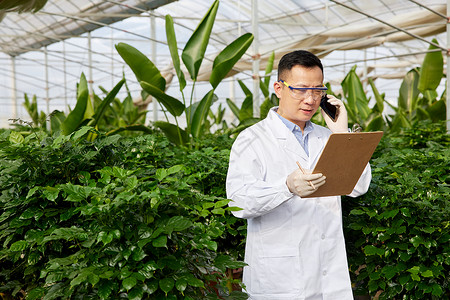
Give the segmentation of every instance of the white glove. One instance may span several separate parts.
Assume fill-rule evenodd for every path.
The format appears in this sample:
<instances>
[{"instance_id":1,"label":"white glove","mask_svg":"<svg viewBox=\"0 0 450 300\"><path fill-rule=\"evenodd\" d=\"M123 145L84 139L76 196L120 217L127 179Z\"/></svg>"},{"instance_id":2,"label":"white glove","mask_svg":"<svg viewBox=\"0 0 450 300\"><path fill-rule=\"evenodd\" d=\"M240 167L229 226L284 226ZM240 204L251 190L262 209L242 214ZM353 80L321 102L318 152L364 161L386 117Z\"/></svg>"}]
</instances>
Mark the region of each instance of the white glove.
<instances>
[{"instance_id":1,"label":"white glove","mask_svg":"<svg viewBox=\"0 0 450 300\"><path fill-rule=\"evenodd\" d=\"M344 104L342 101L331 95L327 95L328 99L328 103L329 103L337 107L336 116L336 121L333 121L321 108L321 112L324 119L329 129L334 133L344 132L348 132L348 117L346 109Z\"/></svg>"},{"instance_id":2,"label":"white glove","mask_svg":"<svg viewBox=\"0 0 450 300\"><path fill-rule=\"evenodd\" d=\"M309 195L316 191L319 187L325 184L325 180L326 178L323 174L319 173L315 174L310 174L312 172L309 170L305 170L308 174L304 174L299 168L293 172L287 177L286 183L290 191L295 194L301 197L304 197Z\"/></svg>"}]
</instances>

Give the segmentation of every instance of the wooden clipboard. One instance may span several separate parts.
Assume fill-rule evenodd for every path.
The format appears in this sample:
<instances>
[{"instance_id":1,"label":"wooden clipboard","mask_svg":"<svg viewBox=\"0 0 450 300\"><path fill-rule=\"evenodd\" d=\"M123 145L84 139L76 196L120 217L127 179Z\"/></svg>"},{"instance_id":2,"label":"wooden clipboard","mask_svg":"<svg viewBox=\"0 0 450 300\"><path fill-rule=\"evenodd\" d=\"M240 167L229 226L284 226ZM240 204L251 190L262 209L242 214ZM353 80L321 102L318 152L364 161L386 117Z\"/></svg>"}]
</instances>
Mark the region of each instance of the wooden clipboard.
<instances>
[{"instance_id":1,"label":"wooden clipboard","mask_svg":"<svg viewBox=\"0 0 450 300\"><path fill-rule=\"evenodd\" d=\"M326 183L317 189L317 191L306 197L319 197L343 195L347 195L351 193L380 141L383 134L382 130L374 132L348 133L336 133L331 135L327 142L312 173L323 173L326 177Z\"/></svg>"}]
</instances>

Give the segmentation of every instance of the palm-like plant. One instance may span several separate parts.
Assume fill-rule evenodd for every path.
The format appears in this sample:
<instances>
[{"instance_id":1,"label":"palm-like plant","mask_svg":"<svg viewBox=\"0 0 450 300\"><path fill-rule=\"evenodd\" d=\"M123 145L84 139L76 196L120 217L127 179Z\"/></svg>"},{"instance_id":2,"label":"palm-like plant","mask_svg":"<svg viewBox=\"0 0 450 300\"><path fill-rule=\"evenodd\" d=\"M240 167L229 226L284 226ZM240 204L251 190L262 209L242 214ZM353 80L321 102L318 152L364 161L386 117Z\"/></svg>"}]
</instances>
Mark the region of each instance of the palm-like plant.
<instances>
[{"instance_id":1,"label":"palm-like plant","mask_svg":"<svg viewBox=\"0 0 450 300\"><path fill-rule=\"evenodd\" d=\"M47 0L3 0L1 1L0 2L0 12L20 12L18 13L25 12L36 12L43 8L44 6L47 2Z\"/></svg>"},{"instance_id":2,"label":"palm-like plant","mask_svg":"<svg viewBox=\"0 0 450 300\"><path fill-rule=\"evenodd\" d=\"M166 81L157 68L146 56L130 45L119 43L115 48L134 73L142 88L156 99L163 107L165 112L170 113L175 119L175 124L169 122L159 121L153 124L162 130L171 141L179 145L187 145L192 146L208 129L207 119L212 103L218 98L214 93L218 85L228 74L238 60L242 57L253 41L253 35L249 33L244 34L223 49L214 60L209 81L212 88L200 101L193 103L194 90L202 61L203 61L220 1L216 0L203 18L183 49L180 62L173 20L170 15L166 15L166 32L169 49L175 70L180 83L181 101L165 93ZM190 98L186 98L184 91L186 84L184 74L181 69L181 61L183 62L193 83ZM186 121L187 127L183 129L179 126L178 117L184 114Z\"/></svg>"}]
</instances>

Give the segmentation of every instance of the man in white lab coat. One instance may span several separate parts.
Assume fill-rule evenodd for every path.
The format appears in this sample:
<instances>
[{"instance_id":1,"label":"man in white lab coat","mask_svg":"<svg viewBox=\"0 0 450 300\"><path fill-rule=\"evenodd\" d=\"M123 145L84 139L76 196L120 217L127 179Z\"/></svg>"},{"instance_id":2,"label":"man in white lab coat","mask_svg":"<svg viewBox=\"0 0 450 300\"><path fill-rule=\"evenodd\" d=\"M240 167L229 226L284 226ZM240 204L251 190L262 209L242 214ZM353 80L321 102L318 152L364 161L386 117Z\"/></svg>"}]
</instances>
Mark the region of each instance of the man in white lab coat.
<instances>
[{"instance_id":1,"label":"man in white lab coat","mask_svg":"<svg viewBox=\"0 0 450 300\"><path fill-rule=\"evenodd\" d=\"M312 193L326 182L326 178L321 174L310 174L316 163L331 133L340 132L348 132L348 116L342 101L328 94L328 102L337 107L338 113L335 122L323 112L328 128L314 124L310 120L319 108L321 98L325 95L323 81L323 67L320 60L310 52L300 50L286 54L280 61L278 67L278 81L274 83L274 90L279 100L279 107L273 108L265 119L240 133L232 147L227 178L227 197L232 200L229 204L243 209L233 212L235 216L247 219L248 224L245 257L245 261L248 265L244 270L243 280L250 298L254 300L301 299L335 299L342 300L353 299L347 261L342 225L341 196L310 198L304 198ZM371 178L370 166L368 164L350 196L354 197L364 194L368 189ZM303 167L305 174L298 168L297 161Z\"/></svg>"}]
</instances>

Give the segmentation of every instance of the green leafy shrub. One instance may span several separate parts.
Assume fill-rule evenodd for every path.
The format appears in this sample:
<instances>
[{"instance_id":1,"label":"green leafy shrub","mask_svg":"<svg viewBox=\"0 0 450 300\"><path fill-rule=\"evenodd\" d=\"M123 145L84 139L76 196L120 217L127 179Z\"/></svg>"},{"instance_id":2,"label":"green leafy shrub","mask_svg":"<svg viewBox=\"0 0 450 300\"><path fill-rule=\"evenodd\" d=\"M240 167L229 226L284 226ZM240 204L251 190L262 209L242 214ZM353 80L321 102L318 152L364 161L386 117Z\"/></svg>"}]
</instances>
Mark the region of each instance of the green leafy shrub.
<instances>
[{"instance_id":1,"label":"green leafy shrub","mask_svg":"<svg viewBox=\"0 0 450 300\"><path fill-rule=\"evenodd\" d=\"M433 123L427 121L418 123L400 134L384 136L371 162L373 177L372 184L367 194L357 199L344 199L344 205L347 212L344 216L349 255L349 261L352 274L359 287L361 293L374 295L378 293L381 299L449 299L450 231L449 179L450 161L450 139L445 130L445 123Z\"/></svg>"},{"instance_id":2,"label":"green leafy shrub","mask_svg":"<svg viewBox=\"0 0 450 300\"><path fill-rule=\"evenodd\" d=\"M96 140L89 142L85 137L94 131L89 127L84 127L67 136L59 135L49 136L42 132L24 137L13 131L3 131L0 136L0 233L0 292L19 298L34 299L116 299L120 298L137 299L147 298L156 299L216 299L219 295L233 299L245 297L241 292L230 292L230 281L226 276L226 269L243 267L243 263L234 260L221 245L230 224L225 224L230 218L224 192L224 178L229 152L206 146L193 152L172 146L160 133L136 137L106 136L98 132ZM196 162L185 159L197 156Z\"/></svg>"}]
</instances>

